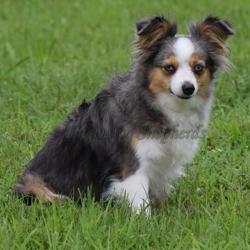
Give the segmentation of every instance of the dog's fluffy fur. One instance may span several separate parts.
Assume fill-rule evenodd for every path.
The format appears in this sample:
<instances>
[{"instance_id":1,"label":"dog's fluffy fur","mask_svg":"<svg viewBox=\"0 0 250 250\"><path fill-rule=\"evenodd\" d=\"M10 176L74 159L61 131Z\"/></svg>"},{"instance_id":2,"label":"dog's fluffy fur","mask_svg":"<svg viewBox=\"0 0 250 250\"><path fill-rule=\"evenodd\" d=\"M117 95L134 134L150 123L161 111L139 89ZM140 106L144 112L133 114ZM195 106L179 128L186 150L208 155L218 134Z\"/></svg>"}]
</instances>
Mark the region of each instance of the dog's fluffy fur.
<instances>
[{"instance_id":1,"label":"dog's fluffy fur","mask_svg":"<svg viewBox=\"0 0 250 250\"><path fill-rule=\"evenodd\" d=\"M232 27L227 21L214 17L209 17L201 23L190 23L189 29L190 35L177 35L177 24L163 17L155 17L138 20L135 24L137 31L137 39L134 43L136 48L130 69L124 75L117 75L112 78L110 84L99 93L93 101L83 103L69 115L64 123L53 131L47 143L28 165L19 181L16 185L19 196L44 197L45 202L50 202L55 198L69 197L77 201L90 188L96 200L100 200L103 195L107 201L113 193L116 199L125 196L131 207L139 212L143 208L152 200L152 205L156 207L161 204L167 194L172 180L184 174L182 167L192 159L198 147L198 139L204 137L204 129L208 121L214 90L213 80L216 71L230 64L226 56L229 52L229 47L226 41L229 36L234 34Z\"/></svg>"}]
</instances>

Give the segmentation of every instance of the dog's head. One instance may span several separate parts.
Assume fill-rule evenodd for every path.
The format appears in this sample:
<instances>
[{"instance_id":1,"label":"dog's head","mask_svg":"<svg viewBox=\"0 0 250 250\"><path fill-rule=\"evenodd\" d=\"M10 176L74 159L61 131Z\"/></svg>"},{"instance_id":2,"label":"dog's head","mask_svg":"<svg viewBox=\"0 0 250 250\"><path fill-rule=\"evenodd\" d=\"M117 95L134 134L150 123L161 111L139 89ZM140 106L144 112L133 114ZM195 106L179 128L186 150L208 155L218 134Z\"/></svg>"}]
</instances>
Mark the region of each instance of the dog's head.
<instances>
[{"instance_id":1,"label":"dog's head","mask_svg":"<svg viewBox=\"0 0 250 250\"><path fill-rule=\"evenodd\" d=\"M135 24L137 31L137 39L135 42L136 48L136 61L150 68L148 76L149 90L156 99L160 93L172 95L177 98L186 100L198 95L205 99L209 97L209 86L213 78L214 73L220 68L226 67L230 63L226 56L230 53L229 47L226 41L229 36L234 34L232 27L227 21L214 17L209 17L202 22L198 23L190 23L189 28L190 35L176 35L177 31L177 23L169 20L164 17L157 16L152 18L138 20Z\"/></svg>"}]
</instances>

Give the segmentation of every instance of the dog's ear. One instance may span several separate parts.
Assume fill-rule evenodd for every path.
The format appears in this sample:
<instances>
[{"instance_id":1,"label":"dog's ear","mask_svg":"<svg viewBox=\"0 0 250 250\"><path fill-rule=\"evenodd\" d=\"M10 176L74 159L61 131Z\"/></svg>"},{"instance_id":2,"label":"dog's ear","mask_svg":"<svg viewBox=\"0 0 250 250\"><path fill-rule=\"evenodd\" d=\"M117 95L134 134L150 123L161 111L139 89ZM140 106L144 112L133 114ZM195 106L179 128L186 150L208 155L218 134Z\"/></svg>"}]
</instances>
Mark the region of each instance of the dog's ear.
<instances>
[{"instance_id":1,"label":"dog's ear","mask_svg":"<svg viewBox=\"0 0 250 250\"><path fill-rule=\"evenodd\" d=\"M235 34L233 30L232 25L230 24L225 20L220 19L217 17L208 16L210 17L206 18L203 22L196 24L191 22L189 26L189 31L192 37L200 38L203 37L209 43L211 52L213 52L221 54L229 54L230 52L229 46L226 41L229 36Z\"/></svg>"},{"instance_id":2,"label":"dog's ear","mask_svg":"<svg viewBox=\"0 0 250 250\"><path fill-rule=\"evenodd\" d=\"M177 24L176 22L172 22L167 19L163 16L162 17L158 16L151 18L147 18L138 20L135 24L137 30L137 34L138 38L135 42L136 46L140 47L141 48L149 48L156 44L159 40L165 37L169 36L174 37L177 32Z\"/></svg>"}]
</instances>

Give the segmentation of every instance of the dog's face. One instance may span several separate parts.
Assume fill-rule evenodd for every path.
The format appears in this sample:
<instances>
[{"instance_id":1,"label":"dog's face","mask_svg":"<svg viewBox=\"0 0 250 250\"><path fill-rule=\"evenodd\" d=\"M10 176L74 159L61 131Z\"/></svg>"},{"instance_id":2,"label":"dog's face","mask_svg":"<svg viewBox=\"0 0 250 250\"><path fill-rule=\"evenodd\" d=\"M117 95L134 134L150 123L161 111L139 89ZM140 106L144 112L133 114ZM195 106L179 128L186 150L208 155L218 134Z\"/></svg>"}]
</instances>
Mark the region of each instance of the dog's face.
<instances>
[{"instance_id":1,"label":"dog's face","mask_svg":"<svg viewBox=\"0 0 250 250\"><path fill-rule=\"evenodd\" d=\"M189 99L197 94L206 99L209 85L212 79L212 75L209 69L208 59L205 53L199 53L194 42L192 41L191 37L185 36L180 36L172 39L171 43L168 42L162 46L161 50L154 60L154 66L150 74L150 83L149 88L155 97L160 93L172 94L181 99Z\"/></svg>"},{"instance_id":2,"label":"dog's face","mask_svg":"<svg viewBox=\"0 0 250 250\"><path fill-rule=\"evenodd\" d=\"M233 35L234 33L230 24L226 21L213 17L208 17L204 22L197 24L191 23L189 29L191 35L185 36L176 36L177 28L177 24L168 20L163 17L155 17L155 18L139 20L136 24L138 39L136 42L140 56L150 55L144 59L148 64L150 60L151 66L149 76L149 90L156 99L162 93L176 96L177 98L186 100L198 95L205 99L209 97L209 87L212 80L214 72L219 68L227 65L229 62L224 54L229 54L229 47L226 41L229 35Z\"/></svg>"}]
</instances>

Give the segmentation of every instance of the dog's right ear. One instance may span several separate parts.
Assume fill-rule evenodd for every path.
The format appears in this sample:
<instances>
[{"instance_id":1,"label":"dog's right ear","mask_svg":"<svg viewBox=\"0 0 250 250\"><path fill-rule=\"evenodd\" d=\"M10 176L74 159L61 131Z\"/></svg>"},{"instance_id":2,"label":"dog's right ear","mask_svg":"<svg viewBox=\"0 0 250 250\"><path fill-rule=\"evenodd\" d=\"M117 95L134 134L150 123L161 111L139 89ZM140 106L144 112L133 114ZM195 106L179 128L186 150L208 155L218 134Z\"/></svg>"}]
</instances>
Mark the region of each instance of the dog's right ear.
<instances>
[{"instance_id":1,"label":"dog's right ear","mask_svg":"<svg viewBox=\"0 0 250 250\"><path fill-rule=\"evenodd\" d=\"M137 30L137 34L138 38L135 42L136 46L141 48L145 48L147 49L153 46L154 45L161 39L168 36L174 37L176 35L177 31L177 24L175 21L173 22L170 21L163 16L162 17L158 16L151 18L147 18L138 20L135 24Z\"/></svg>"}]
</instances>

